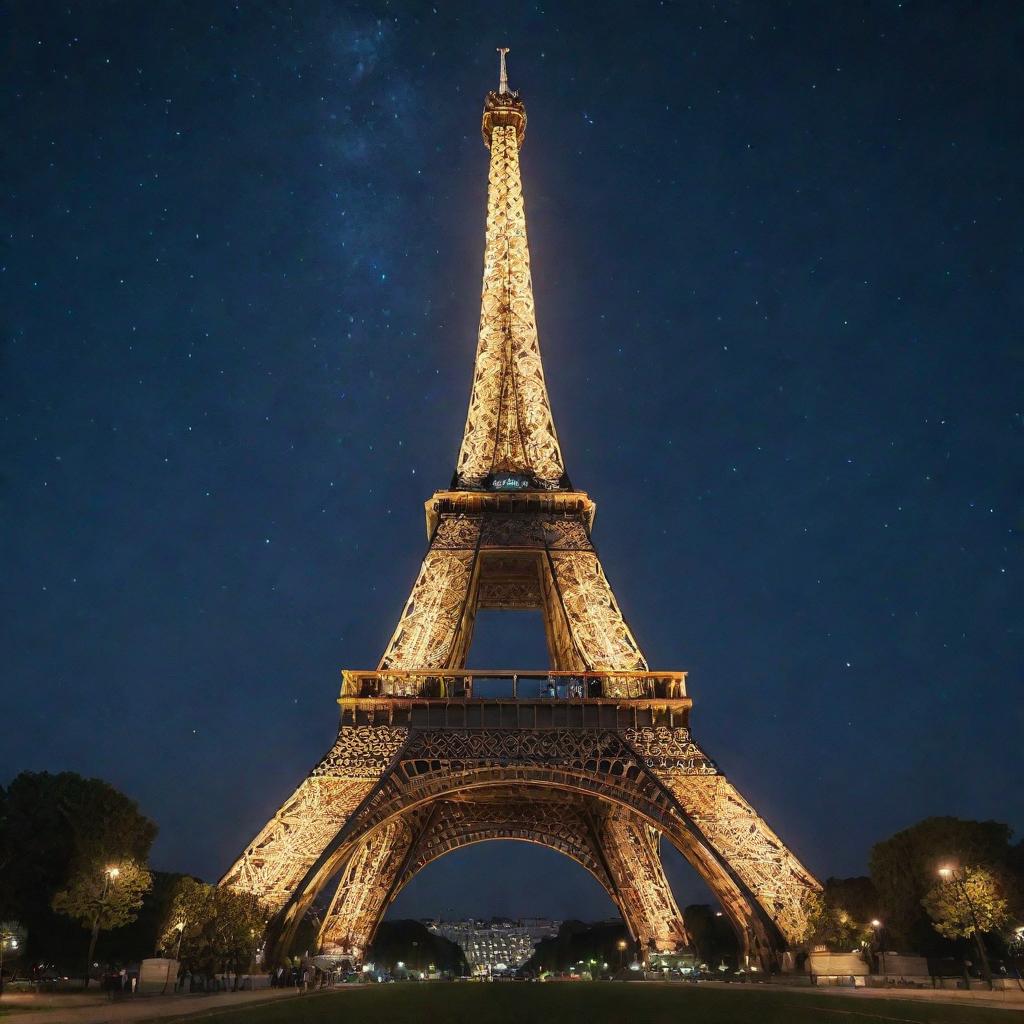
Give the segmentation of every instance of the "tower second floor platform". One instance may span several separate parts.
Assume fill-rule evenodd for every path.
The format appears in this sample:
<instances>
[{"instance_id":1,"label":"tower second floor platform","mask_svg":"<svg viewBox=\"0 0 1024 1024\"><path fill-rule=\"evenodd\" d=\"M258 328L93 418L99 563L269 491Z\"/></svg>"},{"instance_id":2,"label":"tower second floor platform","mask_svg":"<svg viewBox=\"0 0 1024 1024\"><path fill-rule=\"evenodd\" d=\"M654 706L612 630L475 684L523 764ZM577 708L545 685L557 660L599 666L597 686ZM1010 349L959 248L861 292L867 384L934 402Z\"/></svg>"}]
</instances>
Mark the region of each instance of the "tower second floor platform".
<instances>
[{"instance_id":1,"label":"tower second floor platform","mask_svg":"<svg viewBox=\"0 0 1024 1024\"><path fill-rule=\"evenodd\" d=\"M427 728L634 728L646 726L686 726L692 702L686 692L686 672L538 671L452 669L448 670L380 671L344 670L340 698L342 724L405 724Z\"/></svg>"}]
</instances>

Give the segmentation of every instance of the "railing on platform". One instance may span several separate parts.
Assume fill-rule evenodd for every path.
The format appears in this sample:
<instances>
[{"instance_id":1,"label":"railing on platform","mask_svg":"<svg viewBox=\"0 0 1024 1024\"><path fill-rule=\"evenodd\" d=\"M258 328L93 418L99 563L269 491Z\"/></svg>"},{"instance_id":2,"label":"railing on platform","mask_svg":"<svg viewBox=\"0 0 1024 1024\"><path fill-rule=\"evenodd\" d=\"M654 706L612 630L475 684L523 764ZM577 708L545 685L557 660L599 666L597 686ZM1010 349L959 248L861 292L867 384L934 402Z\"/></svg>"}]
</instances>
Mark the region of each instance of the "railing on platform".
<instances>
[{"instance_id":1,"label":"railing on platform","mask_svg":"<svg viewBox=\"0 0 1024 1024\"><path fill-rule=\"evenodd\" d=\"M686 695L686 672L613 672L449 670L381 671L343 670L342 699L363 698L408 698L434 700L523 700L644 699L685 699Z\"/></svg>"}]
</instances>

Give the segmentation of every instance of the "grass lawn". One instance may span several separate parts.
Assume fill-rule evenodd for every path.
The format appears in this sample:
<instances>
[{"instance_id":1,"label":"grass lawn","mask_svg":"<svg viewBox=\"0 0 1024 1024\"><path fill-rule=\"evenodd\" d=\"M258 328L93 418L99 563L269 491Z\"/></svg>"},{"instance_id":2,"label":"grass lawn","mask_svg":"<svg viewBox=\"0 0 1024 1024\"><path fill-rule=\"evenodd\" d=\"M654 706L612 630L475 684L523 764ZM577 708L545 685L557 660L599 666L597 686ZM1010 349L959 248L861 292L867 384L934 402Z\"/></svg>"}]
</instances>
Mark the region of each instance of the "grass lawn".
<instances>
[{"instance_id":1,"label":"grass lawn","mask_svg":"<svg viewBox=\"0 0 1024 1024\"><path fill-rule=\"evenodd\" d=\"M867 1024L872 1021L931 1022L938 1024L1014 1024L1021 1019L1017 1011L883 999L844 998L810 993L772 991L761 987L722 989L698 986L595 982L591 983L445 983L377 985L339 992L307 995L265 1005L204 1015L201 1019L223 1024L417 1024L632 1024Z\"/></svg>"}]
</instances>

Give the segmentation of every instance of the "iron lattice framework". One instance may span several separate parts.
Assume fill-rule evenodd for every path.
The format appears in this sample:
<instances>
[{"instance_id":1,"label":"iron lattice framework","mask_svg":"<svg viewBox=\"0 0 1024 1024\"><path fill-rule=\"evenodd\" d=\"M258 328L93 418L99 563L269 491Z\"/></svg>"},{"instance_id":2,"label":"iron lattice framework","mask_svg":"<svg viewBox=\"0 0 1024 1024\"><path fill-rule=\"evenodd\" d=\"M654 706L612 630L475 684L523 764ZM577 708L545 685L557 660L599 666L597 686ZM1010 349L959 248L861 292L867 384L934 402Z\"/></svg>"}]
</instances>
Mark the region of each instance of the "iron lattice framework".
<instances>
[{"instance_id":1,"label":"iron lattice framework","mask_svg":"<svg viewBox=\"0 0 1024 1024\"><path fill-rule=\"evenodd\" d=\"M616 601L591 539L595 504L568 483L547 396L537 339L518 154L527 125L523 103L501 88L487 96L482 127L491 155L481 320L470 406L452 490L437 492L426 504L429 545L408 600L376 670L343 673L339 739L223 878L221 883L258 894L273 910L268 949L281 952L310 903L336 881L320 937L322 949L359 960L391 900L423 867L452 850L491 839L518 839L557 849L592 873L614 901L642 951L685 947L687 934L661 864L660 843L667 840L689 860L719 899L750 954L772 964L805 930L805 901L818 883L693 741L684 673L652 672ZM541 609L552 667L549 672L468 672L464 667L478 608Z\"/></svg>"}]
</instances>

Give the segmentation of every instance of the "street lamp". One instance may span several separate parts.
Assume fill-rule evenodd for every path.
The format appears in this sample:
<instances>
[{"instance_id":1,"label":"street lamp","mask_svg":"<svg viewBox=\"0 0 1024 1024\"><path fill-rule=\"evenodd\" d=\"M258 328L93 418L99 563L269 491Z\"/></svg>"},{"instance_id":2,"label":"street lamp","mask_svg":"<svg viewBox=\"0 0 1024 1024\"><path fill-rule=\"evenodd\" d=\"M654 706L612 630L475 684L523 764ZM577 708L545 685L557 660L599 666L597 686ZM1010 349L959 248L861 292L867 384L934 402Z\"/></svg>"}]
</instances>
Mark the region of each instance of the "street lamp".
<instances>
[{"instance_id":1,"label":"street lamp","mask_svg":"<svg viewBox=\"0 0 1024 1024\"><path fill-rule=\"evenodd\" d=\"M183 920L176 923L173 927L178 933L175 954L173 959L176 965L180 959L180 950L185 923ZM165 994L168 985L170 981L170 964L168 964L167 971L165 975L165 979L161 994ZM175 978L175 992L177 989L177 978Z\"/></svg>"},{"instance_id":2,"label":"street lamp","mask_svg":"<svg viewBox=\"0 0 1024 1024\"><path fill-rule=\"evenodd\" d=\"M876 940L878 944L881 967L883 977L886 977L885 953L883 941L883 923L878 919L872 919L870 923L876 934Z\"/></svg>"},{"instance_id":3,"label":"street lamp","mask_svg":"<svg viewBox=\"0 0 1024 1024\"><path fill-rule=\"evenodd\" d=\"M0 930L0 997L3 993L3 961L5 948L9 947L13 950L17 950L18 946L18 940L12 932L5 930Z\"/></svg>"},{"instance_id":4,"label":"street lamp","mask_svg":"<svg viewBox=\"0 0 1024 1024\"><path fill-rule=\"evenodd\" d=\"M628 944L625 939L620 939L617 943L617 947L619 954L619 970L623 970L624 953L627 948Z\"/></svg>"},{"instance_id":5,"label":"street lamp","mask_svg":"<svg viewBox=\"0 0 1024 1024\"><path fill-rule=\"evenodd\" d=\"M109 890L111 883L117 879L120 873L119 867L115 865L104 868L104 880L102 892L94 916L84 983L84 988L88 988L90 977L90 971L99 931L100 916L105 907Z\"/></svg>"},{"instance_id":6,"label":"street lamp","mask_svg":"<svg viewBox=\"0 0 1024 1024\"><path fill-rule=\"evenodd\" d=\"M994 988L991 972L980 929L975 906L966 887L963 873L958 874L952 866L945 865L938 868L938 874L945 882L954 884L968 908L973 926L973 933L981 964L983 975L990 989Z\"/></svg>"}]
</instances>

